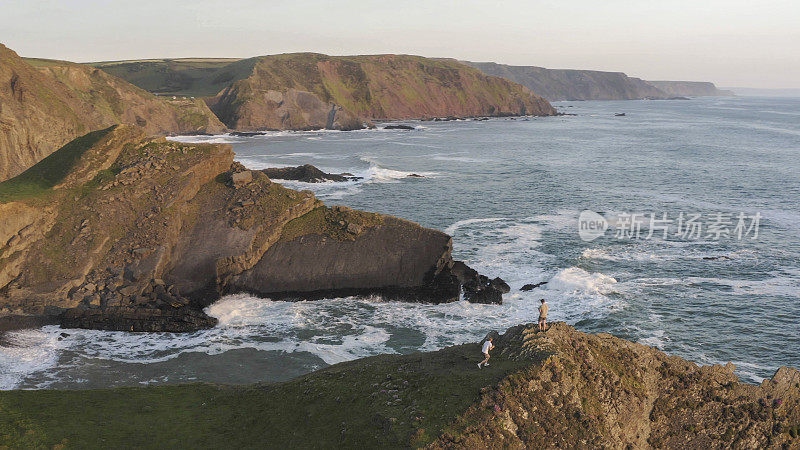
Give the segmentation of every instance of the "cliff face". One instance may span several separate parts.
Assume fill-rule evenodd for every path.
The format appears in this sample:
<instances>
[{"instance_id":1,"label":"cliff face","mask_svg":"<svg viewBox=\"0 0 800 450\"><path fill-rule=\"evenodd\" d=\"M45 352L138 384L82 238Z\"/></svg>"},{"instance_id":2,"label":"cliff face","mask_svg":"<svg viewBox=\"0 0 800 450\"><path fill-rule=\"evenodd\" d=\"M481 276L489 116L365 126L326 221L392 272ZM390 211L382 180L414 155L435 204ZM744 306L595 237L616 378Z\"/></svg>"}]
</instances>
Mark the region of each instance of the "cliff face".
<instances>
[{"instance_id":1,"label":"cliff face","mask_svg":"<svg viewBox=\"0 0 800 450\"><path fill-rule=\"evenodd\" d=\"M108 75L97 69L77 64L54 62L42 63L36 68L0 44L0 181L17 175L69 141L90 131L104 128L117 123L138 124L152 134L198 132L220 132L225 128L201 101L167 102L124 81Z\"/></svg>"},{"instance_id":2,"label":"cliff face","mask_svg":"<svg viewBox=\"0 0 800 450\"><path fill-rule=\"evenodd\" d=\"M640 79L631 77L619 72L609 72L584 70L547 69L542 67L528 66L513 66L494 63L487 63L465 62L487 74L505 78L523 85L551 101L576 100L623 100L653 98L668 98L668 94Z\"/></svg>"},{"instance_id":3,"label":"cliff face","mask_svg":"<svg viewBox=\"0 0 800 450\"><path fill-rule=\"evenodd\" d=\"M547 115L556 114L548 102L523 87L499 78L486 76L478 71L455 62L403 55L388 55L337 57L315 54L285 54L258 58L250 77L236 82L210 101L212 108L228 127L245 130L274 129L332 128L347 129L361 126L361 119L400 119L442 116L516 115L521 114Z\"/></svg>"},{"instance_id":4,"label":"cliff face","mask_svg":"<svg viewBox=\"0 0 800 450\"><path fill-rule=\"evenodd\" d=\"M434 59L405 55L381 55L338 57L307 53L266 56L239 60L206 59L145 60L98 63L91 64L152 92L207 97L208 103L221 120L231 128L246 131L270 129L311 129L330 128L344 130L363 127L363 120L425 118L440 116L532 115L552 115L556 112L546 101L523 87L509 81L489 76L455 61Z\"/></svg>"},{"instance_id":5,"label":"cliff face","mask_svg":"<svg viewBox=\"0 0 800 450\"><path fill-rule=\"evenodd\" d=\"M436 302L458 300L461 285L449 271L452 266L450 236L395 218L338 207L327 208L308 191L297 192L272 183L264 173L248 171L234 161L229 145L186 145L146 137L142 128L122 125L87 135L58 150L19 176L0 184L0 307L4 313L55 314L72 307L61 319L65 326L140 331L185 331L214 324L199 311L225 293L241 292L309 298L322 291L328 294L380 294L407 300Z\"/></svg>"},{"instance_id":6,"label":"cliff face","mask_svg":"<svg viewBox=\"0 0 800 450\"><path fill-rule=\"evenodd\" d=\"M648 81L648 83L663 91L671 96L730 96L734 95L732 91L719 89L711 82L672 81Z\"/></svg>"},{"instance_id":7,"label":"cliff face","mask_svg":"<svg viewBox=\"0 0 800 450\"><path fill-rule=\"evenodd\" d=\"M475 367L481 358L479 342L450 347L435 352L377 356L338 364L287 382L241 386L198 384L98 390L0 392L4 414L0 416L0 444L13 448L48 447L58 444L91 448L115 445L168 447L179 441L184 447L203 448L271 446L277 448L667 448L800 448L800 371L784 367L760 385L739 384L729 366L699 366L642 345L631 343L606 334L588 335L556 322L545 334L535 330L536 324L516 326L497 336L489 367Z\"/></svg>"},{"instance_id":8,"label":"cliff face","mask_svg":"<svg viewBox=\"0 0 800 450\"><path fill-rule=\"evenodd\" d=\"M688 96L721 96L734 95L729 91L718 90L711 82L653 81L647 81L627 75L621 72L612 72L585 70L551 69L533 66L515 66L486 62L463 62L487 74L507 79L523 85L550 101L579 100L624 100L647 99L665 99Z\"/></svg>"}]
</instances>

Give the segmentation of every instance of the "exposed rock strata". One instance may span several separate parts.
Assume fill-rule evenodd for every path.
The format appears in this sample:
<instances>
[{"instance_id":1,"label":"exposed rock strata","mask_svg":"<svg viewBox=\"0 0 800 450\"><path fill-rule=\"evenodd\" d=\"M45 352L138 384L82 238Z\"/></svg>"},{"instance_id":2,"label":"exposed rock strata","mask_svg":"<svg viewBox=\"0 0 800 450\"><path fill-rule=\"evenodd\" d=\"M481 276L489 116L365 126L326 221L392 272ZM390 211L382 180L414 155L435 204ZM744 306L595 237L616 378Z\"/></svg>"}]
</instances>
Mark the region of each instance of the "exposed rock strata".
<instances>
[{"instance_id":1,"label":"exposed rock strata","mask_svg":"<svg viewBox=\"0 0 800 450\"><path fill-rule=\"evenodd\" d=\"M409 301L442 302L458 300L462 283L452 273L451 238L443 233L392 217L324 205L309 191L297 192L271 182L265 174L234 163L230 145L188 145L147 137L141 128L121 125L109 130L85 151L52 190L0 202L0 314L46 314L69 309L62 317L63 325L130 331L185 331L215 324L200 310L226 293L249 292L279 298L313 298L328 296L375 294ZM1 191L16 179L0 185Z\"/></svg>"},{"instance_id":2,"label":"exposed rock strata","mask_svg":"<svg viewBox=\"0 0 800 450\"><path fill-rule=\"evenodd\" d=\"M361 127L364 120L387 119L430 118L440 116L552 115L556 112L549 103L526 88L503 79L487 76L474 69L453 61L445 61L405 55L382 55L339 57L308 53L258 57L250 76L235 82L208 103L212 109L230 128L248 131L268 129L319 129L323 128L347 130Z\"/></svg>"}]
</instances>

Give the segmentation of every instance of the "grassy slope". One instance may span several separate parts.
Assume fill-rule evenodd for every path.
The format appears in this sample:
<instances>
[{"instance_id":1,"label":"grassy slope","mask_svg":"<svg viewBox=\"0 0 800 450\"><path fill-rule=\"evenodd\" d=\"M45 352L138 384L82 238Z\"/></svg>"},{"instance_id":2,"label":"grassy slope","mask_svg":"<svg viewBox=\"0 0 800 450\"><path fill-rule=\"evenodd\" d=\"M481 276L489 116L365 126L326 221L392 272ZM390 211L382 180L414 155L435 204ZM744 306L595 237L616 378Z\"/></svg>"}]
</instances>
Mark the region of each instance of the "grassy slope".
<instances>
[{"instance_id":1,"label":"grassy slope","mask_svg":"<svg viewBox=\"0 0 800 450\"><path fill-rule=\"evenodd\" d=\"M483 387L495 385L507 375L529 365L531 361L513 361L498 355L489 367L480 370L475 366L479 353L479 344L467 344L434 352L408 355L383 355L335 365L285 383L245 386L223 386L203 384L81 391L0 391L0 447L50 447L59 443L70 447L161 448L165 447L202 448L259 448L380 447L421 446L433 440L472 404L478 400Z\"/></svg>"},{"instance_id":2,"label":"grassy slope","mask_svg":"<svg viewBox=\"0 0 800 450\"><path fill-rule=\"evenodd\" d=\"M38 196L44 194L57 184L66 176L83 153L90 148L112 130L114 126L108 128L92 132L77 138L65 145L19 175L0 184L0 203Z\"/></svg>"},{"instance_id":3,"label":"grassy slope","mask_svg":"<svg viewBox=\"0 0 800 450\"><path fill-rule=\"evenodd\" d=\"M256 59L215 59L187 58L185 59L171 59L105 62L91 63L91 65L127 81L148 91L163 95L206 97L213 96L235 81L249 76Z\"/></svg>"}]
</instances>

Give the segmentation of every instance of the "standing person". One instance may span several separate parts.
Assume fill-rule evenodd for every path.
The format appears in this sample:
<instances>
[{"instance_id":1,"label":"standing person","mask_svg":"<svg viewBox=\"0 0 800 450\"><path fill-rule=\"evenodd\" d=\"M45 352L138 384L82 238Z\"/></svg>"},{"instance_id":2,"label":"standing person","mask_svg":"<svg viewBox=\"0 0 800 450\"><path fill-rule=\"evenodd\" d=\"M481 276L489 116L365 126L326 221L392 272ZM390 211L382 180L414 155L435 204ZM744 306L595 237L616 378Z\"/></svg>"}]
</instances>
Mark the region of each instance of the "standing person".
<instances>
[{"instance_id":1,"label":"standing person","mask_svg":"<svg viewBox=\"0 0 800 450\"><path fill-rule=\"evenodd\" d=\"M481 366L489 366L488 361L490 357L489 351L494 348L493 342L493 338L490 337L487 341L485 341L482 347L482 352L486 358L478 364L478 367L481 368Z\"/></svg>"},{"instance_id":2,"label":"standing person","mask_svg":"<svg viewBox=\"0 0 800 450\"><path fill-rule=\"evenodd\" d=\"M547 328L546 323L547 315L549 310L549 306L546 302L544 298L541 299L541 304L539 308L539 313L538 326L540 331L545 331Z\"/></svg>"}]
</instances>

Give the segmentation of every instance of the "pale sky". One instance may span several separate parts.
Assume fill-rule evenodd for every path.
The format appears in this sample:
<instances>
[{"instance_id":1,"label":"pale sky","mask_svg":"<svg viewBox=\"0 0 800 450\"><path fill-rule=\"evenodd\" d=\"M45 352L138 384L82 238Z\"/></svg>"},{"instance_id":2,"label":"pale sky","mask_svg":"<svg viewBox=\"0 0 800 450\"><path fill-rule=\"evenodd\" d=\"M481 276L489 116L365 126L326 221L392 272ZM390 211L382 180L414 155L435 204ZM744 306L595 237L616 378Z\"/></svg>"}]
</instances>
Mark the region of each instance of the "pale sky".
<instances>
[{"instance_id":1,"label":"pale sky","mask_svg":"<svg viewBox=\"0 0 800 450\"><path fill-rule=\"evenodd\" d=\"M462 0L333 1L279 0L108 1L92 0L0 0L0 41L23 56L64 59L78 62L165 57L244 57L288 52L311 51L335 55L389 53L402 53L545 67L620 71L646 79L713 81L719 86L741 86L765 88L800 88L800 0L719 0L671 1L620 0L486 1Z\"/></svg>"}]
</instances>

